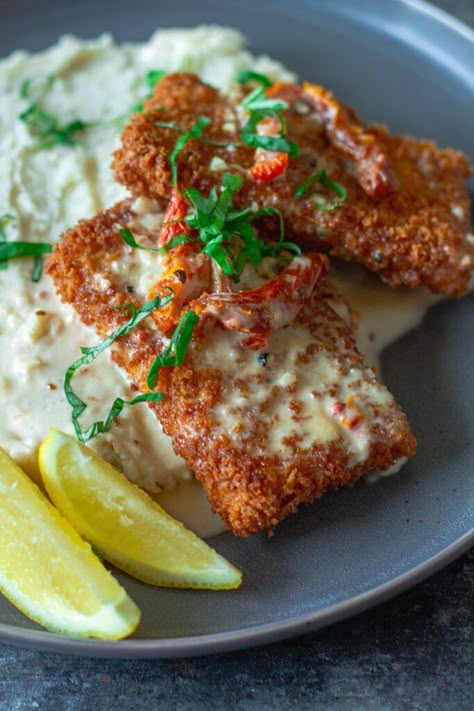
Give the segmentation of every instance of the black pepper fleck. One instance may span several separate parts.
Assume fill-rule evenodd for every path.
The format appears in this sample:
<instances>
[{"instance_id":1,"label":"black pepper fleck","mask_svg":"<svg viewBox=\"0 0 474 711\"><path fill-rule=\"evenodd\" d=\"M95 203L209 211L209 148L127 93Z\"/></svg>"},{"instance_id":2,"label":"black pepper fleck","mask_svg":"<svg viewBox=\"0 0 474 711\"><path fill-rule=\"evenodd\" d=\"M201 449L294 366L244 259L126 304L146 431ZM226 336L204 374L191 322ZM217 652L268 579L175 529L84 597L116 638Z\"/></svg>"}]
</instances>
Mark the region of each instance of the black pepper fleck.
<instances>
[{"instance_id":1,"label":"black pepper fleck","mask_svg":"<svg viewBox=\"0 0 474 711\"><path fill-rule=\"evenodd\" d=\"M265 367L267 363L268 356L271 355L268 353L260 353L257 359L259 364L263 367Z\"/></svg>"},{"instance_id":2,"label":"black pepper fleck","mask_svg":"<svg viewBox=\"0 0 474 711\"><path fill-rule=\"evenodd\" d=\"M134 290L133 286L129 285L127 285L126 288L127 293L133 293L134 291Z\"/></svg>"}]
</instances>

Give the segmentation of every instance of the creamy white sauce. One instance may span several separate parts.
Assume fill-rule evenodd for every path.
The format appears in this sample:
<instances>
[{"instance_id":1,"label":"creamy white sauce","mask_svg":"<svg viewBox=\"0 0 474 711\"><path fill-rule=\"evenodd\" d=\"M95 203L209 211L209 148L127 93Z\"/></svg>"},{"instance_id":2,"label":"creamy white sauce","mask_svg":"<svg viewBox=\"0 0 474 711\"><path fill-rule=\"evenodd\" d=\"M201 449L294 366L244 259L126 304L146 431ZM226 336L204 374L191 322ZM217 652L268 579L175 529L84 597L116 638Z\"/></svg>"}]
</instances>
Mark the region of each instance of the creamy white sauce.
<instances>
[{"instance_id":1,"label":"creamy white sauce","mask_svg":"<svg viewBox=\"0 0 474 711\"><path fill-rule=\"evenodd\" d=\"M431 305L439 301L442 297L433 294L425 287L414 289L403 287L392 289L383 284L378 277L356 264L333 263L328 281L329 288L342 295L357 315L356 341L359 351L364 354L366 363L379 368L380 354L387 346L421 323L424 314Z\"/></svg>"},{"instance_id":2,"label":"creamy white sauce","mask_svg":"<svg viewBox=\"0 0 474 711\"><path fill-rule=\"evenodd\" d=\"M242 346L242 334L212 327L207 331L199 367L213 367L217 362L223 377L223 389L213 413L216 433L228 436L232 446L243 449L253 457L276 455L282 460L293 460L296 446L300 452L309 450L314 445L321 447L337 439L342 440L345 452L349 455L349 466L355 466L367 459L370 444L374 442L374 431L378 417L386 418L386 408L393 406L393 399L385 387L378 382L371 370L354 363L350 353L341 344L335 354L333 346L339 339L336 324L318 316L318 337L313 337L307 327L296 323L272 333L262 352L266 352L265 366L259 362L259 353ZM258 438L249 423L261 421L265 426ZM374 406L381 408L381 414L375 414ZM344 410L338 414L337 407L343 404ZM305 356L313 351L310 359Z\"/></svg>"},{"instance_id":3,"label":"creamy white sauce","mask_svg":"<svg viewBox=\"0 0 474 711\"><path fill-rule=\"evenodd\" d=\"M246 68L269 75L272 79L292 80L293 76L271 58L253 56L244 49L244 39L236 31L214 27L156 32L148 43L116 45L108 35L87 43L68 36L46 51L33 55L18 51L0 64L0 214L11 213L17 216L16 224L7 228L8 239L53 242L64 230L124 197L125 190L110 178L110 156L118 144L120 129L134 104L146 95L145 72L156 69L197 71L205 81L232 93L237 72ZM98 343L97 337L81 323L72 310L61 304L47 275L37 284L31 283L32 260L12 260L7 271L0 271L0 444L33 477L38 478L37 448L51 426L71 432L70 408L63 393L63 378L67 367L80 356L80 347ZM110 433L91 442L98 452L150 492L165 490L160 499L165 507L201 535L212 535L223 529L220 519L211 514L203 493L180 458L174 455L169 440L163 436L153 415L144 404L126 411ZM359 269L341 268L330 279L359 313L358 342L370 363L376 363L381 349L418 323L433 298L423 290L392 292ZM29 103L20 97L20 88L25 79L57 77L42 100L42 107L59 118L62 124L78 118L97 124L84 132L78 145L41 149L31 130L17 118ZM115 396L129 398L131 394L122 375L104 354L86 373L75 376L78 394L88 403L87 421L104 419ZM136 276L140 293L146 293L157 276L157 260L153 255L141 252L134 263L116 263L114 270L128 280ZM160 217L147 200L135 206L142 215L144 230L158 226ZM307 405L321 436L332 429L314 402ZM282 433L276 426L272 436L281 445ZM289 384L293 376L289 367L282 385ZM225 165L215 164L214 170L225 170Z\"/></svg>"}]
</instances>

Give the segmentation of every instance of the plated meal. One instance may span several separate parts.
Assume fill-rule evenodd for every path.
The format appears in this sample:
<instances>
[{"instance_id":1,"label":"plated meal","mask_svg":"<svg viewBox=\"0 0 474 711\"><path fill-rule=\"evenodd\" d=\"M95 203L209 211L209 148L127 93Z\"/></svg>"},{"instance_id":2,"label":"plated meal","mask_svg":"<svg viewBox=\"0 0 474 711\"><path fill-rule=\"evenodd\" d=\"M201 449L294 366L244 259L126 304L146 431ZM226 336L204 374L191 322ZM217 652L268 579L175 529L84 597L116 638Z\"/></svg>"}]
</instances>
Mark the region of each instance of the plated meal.
<instances>
[{"instance_id":1,"label":"plated meal","mask_svg":"<svg viewBox=\"0 0 474 711\"><path fill-rule=\"evenodd\" d=\"M0 273L4 325L0 333L0 445L39 484L38 449L51 427L76 436L198 534L206 537L226 528L241 538L273 529L283 518L327 491L374 475L395 473L415 453L416 442L407 417L379 378L377 356L382 348L420 320L425 309L438 298L458 298L469 291L474 261L474 241L466 183L471 168L463 153L416 138L391 135L385 127L363 123L353 110L320 85L300 83L276 61L246 53L239 33L220 28L157 32L147 44L117 46L108 36L88 43L69 37L37 56L15 53L0 68L0 88L6 103L0 126L2 151ZM103 551L89 532L76 525L80 533Z\"/></svg>"}]
</instances>

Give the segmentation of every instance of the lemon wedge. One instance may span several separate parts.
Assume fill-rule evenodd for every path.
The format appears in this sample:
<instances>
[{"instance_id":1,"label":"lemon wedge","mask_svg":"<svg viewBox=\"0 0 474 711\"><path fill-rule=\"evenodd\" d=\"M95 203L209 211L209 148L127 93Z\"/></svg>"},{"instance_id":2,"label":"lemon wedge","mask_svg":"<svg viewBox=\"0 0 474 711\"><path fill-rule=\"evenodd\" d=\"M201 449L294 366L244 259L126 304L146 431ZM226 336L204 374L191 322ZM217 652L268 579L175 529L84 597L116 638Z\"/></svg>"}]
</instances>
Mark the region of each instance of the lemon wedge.
<instances>
[{"instance_id":1,"label":"lemon wedge","mask_svg":"<svg viewBox=\"0 0 474 711\"><path fill-rule=\"evenodd\" d=\"M52 429L40 447L39 464L47 492L57 507L72 524L107 560L138 579L150 584L168 587L227 589L238 587L241 582L241 573L181 523L171 517L143 491L129 481L126 477L73 437Z\"/></svg>"},{"instance_id":2,"label":"lemon wedge","mask_svg":"<svg viewBox=\"0 0 474 711\"><path fill-rule=\"evenodd\" d=\"M52 505L39 489L0 447L0 589L7 598L28 617L52 630L74 636L119 639L131 633L136 627L140 618L140 611L115 579L104 567L89 546Z\"/></svg>"}]
</instances>

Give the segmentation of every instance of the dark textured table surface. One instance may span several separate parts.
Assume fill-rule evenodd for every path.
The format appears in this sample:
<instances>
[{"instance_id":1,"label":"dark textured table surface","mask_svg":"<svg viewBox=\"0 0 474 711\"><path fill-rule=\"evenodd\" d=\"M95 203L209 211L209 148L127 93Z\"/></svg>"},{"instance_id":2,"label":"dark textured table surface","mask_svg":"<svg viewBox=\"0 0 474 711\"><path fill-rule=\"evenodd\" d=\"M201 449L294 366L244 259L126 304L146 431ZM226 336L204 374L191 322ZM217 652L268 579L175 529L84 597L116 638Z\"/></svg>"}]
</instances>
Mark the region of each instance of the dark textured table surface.
<instances>
[{"instance_id":1,"label":"dark textured table surface","mask_svg":"<svg viewBox=\"0 0 474 711\"><path fill-rule=\"evenodd\" d=\"M62 656L0 645L0 711L19 711L34 709L57 711L86 711L98 709L203 709L315 709L381 711L404 709L455 709L461 711L474 709L474 694L472 685L473 649L474 553L466 555L428 580L395 599L347 621L297 639L257 649L189 660L115 661ZM437 0L436 4L474 27L474 0Z\"/></svg>"},{"instance_id":2,"label":"dark textured table surface","mask_svg":"<svg viewBox=\"0 0 474 711\"><path fill-rule=\"evenodd\" d=\"M315 709L376 711L445 710L468 711L472 710L473 626L472 615L474 554L465 556L422 584L394 600L355 618L301 638L253 650L185 660L121 661L67 657L0 646L0 708L4 711L39 709L43 711L72 711L156 709L243 709Z\"/></svg>"}]
</instances>

